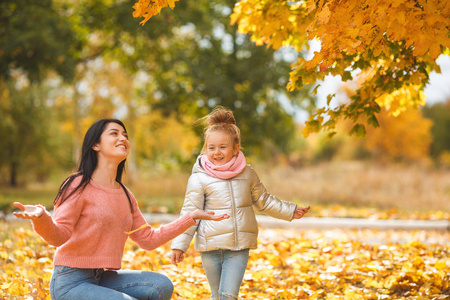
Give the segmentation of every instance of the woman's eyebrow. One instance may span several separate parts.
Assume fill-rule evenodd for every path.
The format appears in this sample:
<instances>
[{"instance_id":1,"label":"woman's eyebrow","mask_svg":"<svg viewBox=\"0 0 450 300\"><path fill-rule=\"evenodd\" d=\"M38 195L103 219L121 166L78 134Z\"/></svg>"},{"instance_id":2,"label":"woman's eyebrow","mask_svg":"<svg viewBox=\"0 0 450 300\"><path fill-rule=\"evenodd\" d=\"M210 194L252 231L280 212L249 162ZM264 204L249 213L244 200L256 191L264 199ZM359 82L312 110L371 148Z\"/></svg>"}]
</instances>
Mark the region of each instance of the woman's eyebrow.
<instances>
[{"instance_id":1,"label":"woman's eyebrow","mask_svg":"<svg viewBox=\"0 0 450 300\"><path fill-rule=\"evenodd\" d=\"M120 133L120 130L115 128L112 128L107 131L119 131ZM126 133L126 131L124 130L121 132Z\"/></svg>"}]
</instances>

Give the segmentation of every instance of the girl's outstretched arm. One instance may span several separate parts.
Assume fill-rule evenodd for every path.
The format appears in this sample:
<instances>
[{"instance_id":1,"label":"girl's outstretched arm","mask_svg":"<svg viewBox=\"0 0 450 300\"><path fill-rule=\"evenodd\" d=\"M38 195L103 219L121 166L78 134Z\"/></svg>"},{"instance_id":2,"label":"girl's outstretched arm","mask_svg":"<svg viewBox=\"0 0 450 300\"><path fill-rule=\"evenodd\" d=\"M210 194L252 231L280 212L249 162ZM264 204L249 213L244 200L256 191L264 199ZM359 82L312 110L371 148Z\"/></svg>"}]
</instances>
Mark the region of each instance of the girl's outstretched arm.
<instances>
[{"instance_id":1,"label":"girl's outstretched arm","mask_svg":"<svg viewBox=\"0 0 450 300\"><path fill-rule=\"evenodd\" d=\"M257 210L266 215L276 218L288 221L293 221L294 212L297 206L295 203L284 201L279 199L275 196L268 193L265 187L259 178L256 172L252 168L250 173L251 187L251 193L253 205Z\"/></svg>"}]
</instances>

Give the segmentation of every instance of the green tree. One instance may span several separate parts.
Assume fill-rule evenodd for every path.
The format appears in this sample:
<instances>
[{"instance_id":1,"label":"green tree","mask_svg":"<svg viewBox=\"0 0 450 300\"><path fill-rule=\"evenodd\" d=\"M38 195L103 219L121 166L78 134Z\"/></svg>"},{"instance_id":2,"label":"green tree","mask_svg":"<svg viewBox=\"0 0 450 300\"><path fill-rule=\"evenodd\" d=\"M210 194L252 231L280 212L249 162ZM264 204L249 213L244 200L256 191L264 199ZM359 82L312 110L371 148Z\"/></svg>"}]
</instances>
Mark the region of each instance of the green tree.
<instances>
[{"instance_id":1,"label":"green tree","mask_svg":"<svg viewBox=\"0 0 450 300\"><path fill-rule=\"evenodd\" d=\"M235 2L230 0L220 0L216 1L202 0L196 2L183 1L178 3L175 11L162 10L160 14L150 19L143 27L149 30L159 30L160 27L169 29L150 42L158 44L152 48L146 45L151 61L140 61L154 82L153 88L144 91L151 102L151 106L162 111L168 116L173 110L180 115L187 114L201 117L208 113L214 106L221 105L233 109L242 132L244 145L250 153L272 155L274 151L288 152L289 142L295 129L292 117L280 103L280 98L285 97L291 105L298 108L306 103L314 103L314 98L307 90L290 92L285 89L287 82L290 63L272 49L258 47L252 43L247 35L239 34L236 26L229 23L229 17Z\"/></svg>"},{"instance_id":2,"label":"green tree","mask_svg":"<svg viewBox=\"0 0 450 300\"><path fill-rule=\"evenodd\" d=\"M73 78L81 44L74 29L74 25L62 13L63 7L58 7L50 0L37 1L33 0L6 0L0 2L0 79L7 79L11 77L12 70L19 69L26 73L29 79L34 82L46 77L47 70L54 70L65 79L69 80Z\"/></svg>"},{"instance_id":3,"label":"green tree","mask_svg":"<svg viewBox=\"0 0 450 300\"><path fill-rule=\"evenodd\" d=\"M30 121L28 110L35 115L34 129L23 135L39 144L26 146L35 151L25 153L15 150L6 155L6 146L2 151L4 169L9 155L15 155L14 161L19 167L8 167L12 174L10 182L17 185L22 169L32 166L43 178L47 170L37 171L38 162L43 160L50 144L53 152L74 154L70 160L64 155L54 160L65 166L77 158L82 134L89 122L100 117L111 116L118 111L123 112L120 116L131 124L128 129L138 128L136 122L144 113L156 110L167 116L175 112L179 122L192 126L192 120L204 116L216 105L224 105L234 110L243 133L245 147L251 152L262 155L289 151L289 141L294 129L292 116L280 102L280 96L286 97L292 106L314 105L314 98L297 91L290 93L285 90L290 63L273 50L257 47L245 36L236 32L237 27L229 24L228 19L234 4L231 0L182 2L182 9L175 14L168 10L153 19L144 27L130 13L131 1L82 0L78 1L43 1L22 0L1 2L0 54L1 78L0 94L6 99L2 111L2 129L17 130ZM15 73L31 81L27 89L16 89ZM18 147L14 136L3 134L3 142ZM37 90L42 89L47 78L54 82L52 86L36 96ZM103 75L101 70L92 71L98 64L106 66ZM33 97L40 99L35 107L29 107ZM50 121L58 123L59 131L50 126ZM17 102L17 107L10 108L12 99ZM48 109L58 114L49 114ZM108 95L101 94L107 89ZM90 90L86 94L86 84Z\"/></svg>"},{"instance_id":4,"label":"green tree","mask_svg":"<svg viewBox=\"0 0 450 300\"><path fill-rule=\"evenodd\" d=\"M9 80L0 84L2 92L0 99L0 138L3 142L0 148L0 170L3 170L3 177L8 178L8 184L12 186L17 186L25 182L20 179L42 180L46 179L52 169L62 162L63 158L59 150L58 143L67 140L59 133L59 128L54 121L57 116L52 113L47 104L47 97L48 89L43 86L35 85L28 85L25 80L22 86L21 80Z\"/></svg>"},{"instance_id":5,"label":"green tree","mask_svg":"<svg viewBox=\"0 0 450 300\"><path fill-rule=\"evenodd\" d=\"M431 129L432 139L430 154L434 159L438 159L440 155L446 152L450 153L450 99L445 102L441 102L431 105L427 105L423 107L423 116L433 121L433 125Z\"/></svg>"}]
</instances>

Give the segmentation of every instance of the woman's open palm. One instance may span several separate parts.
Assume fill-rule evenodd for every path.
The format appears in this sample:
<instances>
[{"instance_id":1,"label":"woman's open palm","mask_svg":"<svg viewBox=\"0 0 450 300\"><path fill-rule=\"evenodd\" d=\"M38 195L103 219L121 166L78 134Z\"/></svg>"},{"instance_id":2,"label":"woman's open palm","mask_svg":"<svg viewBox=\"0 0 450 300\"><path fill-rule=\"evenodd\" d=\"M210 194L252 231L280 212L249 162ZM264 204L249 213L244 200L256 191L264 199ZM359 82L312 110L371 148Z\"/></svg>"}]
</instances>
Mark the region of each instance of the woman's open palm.
<instances>
[{"instance_id":1,"label":"woman's open palm","mask_svg":"<svg viewBox=\"0 0 450 300\"><path fill-rule=\"evenodd\" d=\"M194 219L209 220L219 221L230 218L229 217L229 215L225 214L219 215L215 215L215 213L210 211L208 212L198 209L190 213L192 218Z\"/></svg>"},{"instance_id":2,"label":"woman's open palm","mask_svg":"<svg viewBox=\"0 0 450 300\"><path fill-rule=\"evenodd\" d=\"M42 207L34 205L24 205L19 202L14 202L13 205L17 207L22 211L18 212L13 213L16 217L24 219L28 219L39 218L44 213L44 209Z\"/></svg>"}]
</instances>

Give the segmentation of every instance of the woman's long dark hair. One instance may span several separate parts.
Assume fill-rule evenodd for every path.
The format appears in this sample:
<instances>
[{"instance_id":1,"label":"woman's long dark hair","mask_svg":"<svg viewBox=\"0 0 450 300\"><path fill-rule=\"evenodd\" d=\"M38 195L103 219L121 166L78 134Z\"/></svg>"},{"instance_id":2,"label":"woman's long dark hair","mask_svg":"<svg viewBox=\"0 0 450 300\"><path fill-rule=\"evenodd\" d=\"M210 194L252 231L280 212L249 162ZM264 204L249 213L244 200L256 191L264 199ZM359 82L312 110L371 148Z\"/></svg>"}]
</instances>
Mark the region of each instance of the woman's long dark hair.
<instances>
[{"instance_id":1,"label":"woman's long dark hair","mask_svg":"<svg viewBox=\"0 0 450 300\"><path fill-rule=\"evenodd\" d=\"M59 201L59 206L66 200L77 192L84 189L91 179L93 173L97 166L98 162L97 153L93 149L94 145L100 142L101 135L109 123L115 123L123 127L126 133L126 129L124 125L120 120L114 119L101 119L91 125L91 126L86 133L83 141L82 150L78 171L70 176L62 183L56 196L54 202L55 206ZM124 190L130 204L131 212L133 212L133 208L129 193L121 181L124 170L126 159L124 159L118 166L117 171L116 180ZM73 180L81 175L82 177L81 182L67 195L67 190Z\"/></svg>"}]
</instances>

